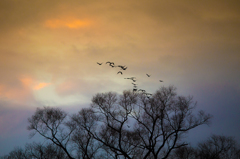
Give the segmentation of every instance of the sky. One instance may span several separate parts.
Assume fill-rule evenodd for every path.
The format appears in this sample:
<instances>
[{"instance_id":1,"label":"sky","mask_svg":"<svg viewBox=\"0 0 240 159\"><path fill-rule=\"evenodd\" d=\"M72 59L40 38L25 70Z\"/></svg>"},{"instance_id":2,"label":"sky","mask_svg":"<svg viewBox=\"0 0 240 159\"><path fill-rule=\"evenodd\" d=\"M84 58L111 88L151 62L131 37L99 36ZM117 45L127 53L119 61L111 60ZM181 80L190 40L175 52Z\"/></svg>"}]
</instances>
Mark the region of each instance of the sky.
<instances>
[{"instance_id":1,"label":"sky","mask_svg":"<svg viewBox=\"0 0 240 159\"><path fill-rule=\"evenodd\" d=\"M30 132L26 130L28 118L33 114L37 107L49 106L61 108L71 114L80 110L84 107L90 106L92 96L98 93L111 91L120 93L124 90L132 89L132 83L123 78L135 76L139 87L150 92L155 92L159 87L172 85L176 86L179 95L191 95L198 104L196 109L206 111L214 116L210 126L201 126L193 130L189 134L187 139L193 144L206 139L212 134L232 136L240 143L240 65L240 0L203 0L199 1L185 0L123 0L119 1L103 0L36 0L32 1L24 0L0 0L0 123L0 156L8 153L16 146L24 146L26 142L33 142L36 138L29 139ZM120 68L110 68L105 62L112 61L117 65L124 65L128 68L122 74L117 74ZM98 66L97 62L104 63ZM152 76L147 78L146 73Z\"/></svg>"}]
</instances>

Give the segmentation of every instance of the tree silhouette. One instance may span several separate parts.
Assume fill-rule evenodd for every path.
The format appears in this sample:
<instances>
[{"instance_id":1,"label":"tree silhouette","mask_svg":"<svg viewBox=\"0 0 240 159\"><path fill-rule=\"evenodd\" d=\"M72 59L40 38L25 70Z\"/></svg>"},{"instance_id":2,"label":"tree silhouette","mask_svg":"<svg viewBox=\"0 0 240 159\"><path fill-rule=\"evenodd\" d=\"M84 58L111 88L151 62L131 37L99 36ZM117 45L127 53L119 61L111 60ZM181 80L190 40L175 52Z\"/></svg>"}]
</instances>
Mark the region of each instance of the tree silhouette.
<instances>
[{"instance_id":1,"label":"tree silhouette","mask_svg":"<svg viewBox=\"0 0 240 159\"><path fill-rule=\"evenodd\" d=\"M187 143L181 141L183 135L192 129L203 124L208 124L212 116L201 111L199 111L197 115L192 114L196 104L190 97L177 96L175 87L171 86L169 87L163 87L150 97L143 93L138 93L130 91L124 91L122 95L118 95L112 92L104 93L99 93L94 96L92 100L91 108L83 109L77 114L72 117L72 122L76 124L81 130L87 134L90 140L95 140L95 142L102 146L98 147L98 150L104 151L113 158L163 158L167 158L172 150L185 146Z\"/></svg>"},{"instance_id":2,"label":"tree silhouette","mask_svg":"<svg viewBox=\"0 0 240 159\"><path fill-rule=\"evenodd\" d=\"M194 111L196 104L192 97L178 96L175 87L171 86L168 87L162 87L153 94L148 94L143 91L125 91L121 94L111 92L103 93L97 93L92 99L91 107L81 109L78 113L68 116L66 112L58 108L42 107L44 108L37 108L36 112L28 119L29 124L27 129L32 132L29 136L33 136L37 133L41 135L45 140L45 144L35 143L26 145L25 151L22 149L17 149L11 152L12 157L15 155L39 158L47 158L50 156L65 156L62 158L80 158L84 159L107 158L113 158L117 159L124 158L130 159L137 158L147 159L151 158L155 159L160 158L164 159L170 157L178 151L182 152L187 144L183 139L186 133L192 129L201 125L209 123L212 116L203 111L199 111L195 115Z\"/></svg>"},{"instance_id":3,"label":"tree silhouette","mask_svg":"<svg viewBox=\"0 0 240 159\"><path fill-rule=\"evenodd\" d=\"M33 136L37 133L44 137L45 139L49 140L54 144L62 149L70 159L73 158L70 154L68 149L67 147L72 133L75 128L72 125L64 123L66 119L67 113L62 110L58 108L42 107L44 108L37 108L36 112L35 113L32 117L28 119L29 124L30 125L26 128L32 132L31 136Z\"/></svg>"},{"instance_id":4,"label":"tree silhouette","mask_svg":"<svg viewBox=\"0 0 240 159\"><path fill-rule=\"evenodd\" d=\"M240 150L236 142L233 137L229 137L221 135L211 135L207 140L198 144L197 155L200 159L213 159L211 158L220 159L239 159L240 157Z\"/></svg>"}]
</instances>

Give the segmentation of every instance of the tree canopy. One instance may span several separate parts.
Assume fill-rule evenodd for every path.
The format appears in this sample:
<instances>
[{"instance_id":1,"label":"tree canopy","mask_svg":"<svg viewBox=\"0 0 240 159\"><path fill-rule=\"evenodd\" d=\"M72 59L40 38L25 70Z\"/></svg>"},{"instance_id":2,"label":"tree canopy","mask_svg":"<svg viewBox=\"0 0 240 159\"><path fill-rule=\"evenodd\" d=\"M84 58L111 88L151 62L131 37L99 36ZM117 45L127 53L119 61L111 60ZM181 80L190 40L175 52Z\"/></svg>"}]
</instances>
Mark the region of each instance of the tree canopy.
<instances>
[{"instance_id":1,"label":"tree canopy","mask_svg":"<svg viewBox=\"0 0 240 159\"><path fill-rule=\"evenodd\" d=\"M48 107L38 108L33 116L29 118L29 124L28 128L33 134L38 133L57 147L61 148L68 158L98 158L102 157L109 158L141 158L145 159L150 158L167 158L173 150L186 146L187 144L184 140L184 134L198 126L209 123L212 116L202 111L195 112L196 103L192 97L178 96L174 86L162 87L153 94L148 94L144 92L128 91L123 91L122 95L113 92L99 93L93 96L90 108L83 108L77 113L69 116L62 110L58 108L52 108Z\"/></svg>"}]
</instances>

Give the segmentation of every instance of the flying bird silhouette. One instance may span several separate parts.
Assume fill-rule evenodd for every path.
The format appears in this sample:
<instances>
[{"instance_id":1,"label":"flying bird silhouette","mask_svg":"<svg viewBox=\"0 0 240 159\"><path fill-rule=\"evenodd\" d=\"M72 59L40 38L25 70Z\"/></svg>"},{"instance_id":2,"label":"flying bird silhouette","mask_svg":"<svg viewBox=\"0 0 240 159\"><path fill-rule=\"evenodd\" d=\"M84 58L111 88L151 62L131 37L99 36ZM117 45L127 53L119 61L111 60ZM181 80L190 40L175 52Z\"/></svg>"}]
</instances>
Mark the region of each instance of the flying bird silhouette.
<instances>
[{"instance_id":1,"label":"flying bird silhouette","mask_svg":"<svg viewBox=\"0 0 240 159\"><path fill-rule=\"evenodd\" d=\"M113 67L112 68L117 66L114 66L114 64L109 64L109 66Z\"/></svg>"},{"instance_id":2,"label":"flying bird silhouette","mask_svg":"<svg viewBox=\"0 0 240 159\"><path fill-rule=\"evenodd\" d=\"M127 68L127 67L120 65L116 66L119 67L123 70L126 70Z\"/></svg>"},{"instance_id":3,"label":"flying bird silhouette","mask_svg":"<svg viewBox=\"0 0 240 159\"><path fill-rule=\"evenodd\" d=\"M162 82L164 81L160 80L158 81Z\"/></svg>"},{"instance_id":4,"label":"flying bird silhouette","mask_svg":"<svg viewBox=\"0 0 240 159\"><path fill-rule=\"evenodd\" d=\"M117 67L123 68L125 66L119 65Z\"/></svg>"},{"instance_id":5,"label":"flying bird silhouette","mask_svg":"<svg viewBox=\"0 0 240 159\"><path fill-rule=\"evenodd\" d=\"M108 64L109 62L109 65L114 65L114 62L112 62L109 61L105 63Z\"/></svg>"},{"instance_id":6,"label":"flying bird silhouette","mask_svg":"<svg viewBox=\"0 0 240 159\"><path fill-rule=\"evenodd\" d=\"M114 62L112 62L109 61L105 63L108 64L109 62L109 66L114 67L117 67L115 66L114 66Z\"/></svg>"},{"instance_id":7,"label":"flying bird silhouette","mask_svg":"<svg viewBox=\"0 0 240 159\"><path fill-rule=\"evenodd\" d=\"M122 71L119 71L117 74L121 73L122 74L123 74Z\"/></svg>"},{"instance_id":8,"label":"flying bird silhouette","mask_svg":"<svg viewBox=\"0 0 240 159\"><path fill-rule=\"evenodd\" d=\"M126 70L127 68L128 67L123 67L122 70Z\"/></svg>"},{"instance_id":9,"label":"flying bird silhouette","mask_svg":"<svg viewBox=\"0 0 240 159\"><path fill-rule=\"evenodd\" d=\"M138 90L135 88L134 87L133 92L136 92Z\"/></svg>"},{"instance_id":10,"label":"flying bird silhouette","mask_svg":"<svg viewBox=\"0 0 240 159\"><path fill-rule=\"evenodd\" d=\"M125 79L129 79L133 81L134 82L136 82L136 78L135 77L131 77L129 78L123 78Z\"/></svg>"},{"instance_id":11,"label":"flying bird silhouette","mask_svg":"<svg viewBox=\"0 0 240 159\"><path fill-rule=\"evenodd\" d=\"M128 78L123 78L126 79L131 79L132 80L137 78L135 77L130 77Z\"/></svg>"},{"instance_id":12,"label":"flying bird silhouette","mask_svg":"<svg viewBox=\"0 0 240 159\"><path fill-rule=\"evenodd\" d=\"M102 65L102 63L97 62L98 65Z\"/></svg>"},{"instance_id":13,"label":"flying bird silhouette","mask_svg":"<svg viewBox=\"0 0 240 159\"><path fill-rule=\"evenodd\" d=\"M146 74L149 78L151 75L147 74Z\"/></svg>"}]
</instances>

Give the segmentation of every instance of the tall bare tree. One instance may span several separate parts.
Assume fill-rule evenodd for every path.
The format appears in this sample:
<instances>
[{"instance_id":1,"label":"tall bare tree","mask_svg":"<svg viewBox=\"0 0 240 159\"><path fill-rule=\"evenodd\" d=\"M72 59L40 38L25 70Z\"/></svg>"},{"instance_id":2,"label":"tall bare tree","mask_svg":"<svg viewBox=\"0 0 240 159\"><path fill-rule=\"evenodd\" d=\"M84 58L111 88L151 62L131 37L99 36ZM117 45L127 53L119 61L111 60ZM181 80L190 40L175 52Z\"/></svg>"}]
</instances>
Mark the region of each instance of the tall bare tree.
<instances>
[{"instance_id":1,"label":"tall bare tree","mask_svg":"<svg viewBox=\"0 0 240 159\"><path fill-rule=\"evenodd\" d=\"M161 88L152 95L145 92L140 93L131 91L124 91L122 96L112 92L96 94L92 99L91 107L82 109L78 113L71 116L70 120L67 120L67 114L59 108L49 108L51 107L38 108L33 116L28 119L29 123L28 129L32 131L32 135L39 134L63 150L70 159L74 158L69 149L69 142L76 149L76 158L90 159L107 157L116 159L125 158L125 159L140 158L146 159L151 158L167 158L173 150L180 148L187 145L182 139L188 131L196 127L210 122L211 116L200 110L196 115L193 111L196 105L192 97L177 96L175 87L171 86Z\"/></svg>"},{"instance_id":2,"label":"tall bare tree","mask_svg":"<svg viewBox=\"0 0 240 159\"><path fill-rule=\"evenodd\" d=\"M90 138L95 140L102 145L101 150L104 151L113 158L145 158L143 159L152 158L167 158L172 151L173 150L188 144L181 140L184 134L194 128L203 124L208 124L212 116L201 111L196 114L192 114L196 104L191 97L177 96L175 87L171 86L169 87L163 87L151 96L145 93L138 93L130 91L124 91L122 95L118 95L112 92L96 94L93 98L91 107L83 113L81 110L79 114L74 116L73 121L77 121L82 130L86 131Z\"/></svg>"}]
</instances>

